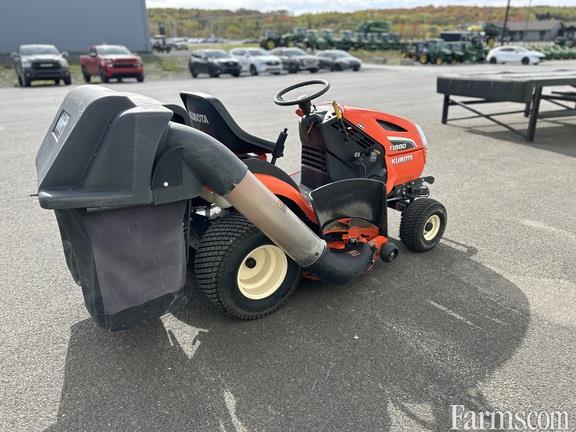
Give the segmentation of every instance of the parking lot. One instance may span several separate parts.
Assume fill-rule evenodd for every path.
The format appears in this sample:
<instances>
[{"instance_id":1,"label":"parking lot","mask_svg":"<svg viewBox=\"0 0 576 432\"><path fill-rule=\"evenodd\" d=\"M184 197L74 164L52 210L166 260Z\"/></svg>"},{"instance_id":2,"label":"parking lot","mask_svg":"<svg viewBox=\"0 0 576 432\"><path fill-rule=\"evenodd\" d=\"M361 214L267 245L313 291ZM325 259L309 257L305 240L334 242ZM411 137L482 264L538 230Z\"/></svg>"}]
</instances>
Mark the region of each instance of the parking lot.
<instances>
[{"instance_id":1,"label":"parking lot","mask_svg":"<svg viewBox=\"0 0 576 432\"><path fill-rule=\"evenodd\" d=\"M253 322L236 321L223 316L198 294L181 312L140 328L108 335L95 325L84 308L81 290L74 283L66 266L54 214L41 209L37 203L34 158L45 133L69 87L0 88L0 188L1 192L0 247L0 430L5 431L297 431L449 431L451 405L463 405L469 410L571 411L571 426L576 428L576 315L576 194L571 183L576 171L576 119L541 122L533 145L482 119L440 125L442 96L435 93L436 75L447 72L501 69L505 66L463 66L367 66L362 72L320 73L313 76L330 80L332 88L326 97L345 104L388 111L414 120L425 130L430 144L427 174L436 176L431 195L446 205L449 223L441 246L426 254L414 254L401 247L401 256L390 265L381 264L353 283L337 286L305 281L277 313ZM171 103L179 103L178 91L204 91L220 98L240 125L252 133L274 140L283 126L290 129L284 158L278 164L289 171L298 170L300 153L294 111L273 105L272 94L289 84L310 78L310 74L110 84L113 89L138 92ZM576 68L576 60L537 65L538 70ZM391 234L397 239L398 215L391 213ZM512 117L511 124L526 122L522 116Z\"/></svg>"}]
</instances>

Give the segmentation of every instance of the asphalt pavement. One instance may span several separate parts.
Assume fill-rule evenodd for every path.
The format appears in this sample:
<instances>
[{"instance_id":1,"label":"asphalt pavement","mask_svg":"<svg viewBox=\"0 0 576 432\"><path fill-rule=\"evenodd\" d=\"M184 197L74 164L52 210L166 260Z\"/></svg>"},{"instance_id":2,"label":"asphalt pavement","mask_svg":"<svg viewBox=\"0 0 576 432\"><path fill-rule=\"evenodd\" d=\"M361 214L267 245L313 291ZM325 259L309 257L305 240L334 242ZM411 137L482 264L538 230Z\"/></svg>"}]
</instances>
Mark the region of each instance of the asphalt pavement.
<instances>
[{"instance_id":1,"label":"asphalt pavement","mask_svg":"<svg viewBox=\"0 0 576 432\"><path fill-rule=\"evenodd\" d=\"M170 317L126 332L107 334L95 325L84 308L82 294L67 271L54 214L40 208L32 194L36 192L35 154L50 123L69 87L1 88L0 94L0 431L448 431L452 405L463 405L471 410L570 411L572 430L576 430L576 198L573 181L576 171L576 119L541 122L534 145L482 119L440 125L442 97L434 92L438 73L511 68L486 66L392 66L368 67L359 73L321 73L314 76L329 79L333 89L324 97L349 105L375 108L412 119L425 129L430 145L427 173L436 177L431 194L448 209L448 225L443 242L430 253L416 254L401 247L401 255L393 264L378 266L354 283L338 286L306 281L274 315L252 322L235 321L220 314L198 294L187 307ZM240 125L250 132L274 140L283 126L290 129L284 158L278 164L289 171L298 170L299 148L294 110L273 105L272 96L278 90L310 74L108 84L110 88L141 93L169 103L179 103L178 92L188 90L208 92L220 98ZM539 69L576 68L576 61L543 64ZM391 214L391 234L397 238L399 215ZM511 125L526 122L522 116L510 117Z\"/></svg>"}]
</instances>

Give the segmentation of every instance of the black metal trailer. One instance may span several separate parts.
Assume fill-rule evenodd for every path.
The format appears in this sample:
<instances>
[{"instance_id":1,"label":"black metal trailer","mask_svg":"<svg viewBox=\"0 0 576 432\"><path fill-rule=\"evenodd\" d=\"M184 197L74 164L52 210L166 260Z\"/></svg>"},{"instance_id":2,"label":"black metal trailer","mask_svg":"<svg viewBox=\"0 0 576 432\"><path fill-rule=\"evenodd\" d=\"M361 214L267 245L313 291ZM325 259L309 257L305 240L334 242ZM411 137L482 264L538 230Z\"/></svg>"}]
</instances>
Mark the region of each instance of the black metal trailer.
<instances>
[{"instance_id":1,"label":"black metal trailer","mask_svg":"<svg viewBox=\"0 0 576 432\"><path fill-rule=\"evenodd\" d=\"M544 119L576 116L576 91L552 91L544 93L546 87L576 86L576 71L570 70L557 70L555 71L521 72L495 72L449 75L439 76L437 80L437 92L444 95L442 115L442 124L447 124L450 106L459 106L475 114L470 116L454 118L450 121L468 119L481 117L491 121L523 137L530 142L534 141L538 119ZM472 107L473 105L503 102L512 102L524 104L524 109L519 110L491 113L484 113ZM500 121L495 117L523 113L528 119L528 126L525 132ZM560 108L541 112L540 110L542 101L546 101ZM466 99L455 99L454 96L466 97Z\"/></svg>"}]
</instances>

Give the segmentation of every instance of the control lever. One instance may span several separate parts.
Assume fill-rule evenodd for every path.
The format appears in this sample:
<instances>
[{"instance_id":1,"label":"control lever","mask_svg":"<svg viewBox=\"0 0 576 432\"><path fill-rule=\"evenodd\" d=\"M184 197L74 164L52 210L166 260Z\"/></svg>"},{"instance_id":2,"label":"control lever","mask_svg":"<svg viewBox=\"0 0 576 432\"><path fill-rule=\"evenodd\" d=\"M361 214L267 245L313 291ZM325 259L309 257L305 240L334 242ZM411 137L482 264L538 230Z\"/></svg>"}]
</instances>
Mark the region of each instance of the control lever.
<instances>
[{"instance_id":1,"label":"control lever","mask_svg":"<svg viewBox=\"0 0 576 432\"><path fill-rule=\"evenodd\" d=\"M280 132L280 133L276 141L274 148L272 152L272 158L271 162L274 166L275 164L277 159L284 156L283 152L285 148L285 143L288 135L287 130L287 128L284 128L284 130Z\"/></svg>"}]
</instances>

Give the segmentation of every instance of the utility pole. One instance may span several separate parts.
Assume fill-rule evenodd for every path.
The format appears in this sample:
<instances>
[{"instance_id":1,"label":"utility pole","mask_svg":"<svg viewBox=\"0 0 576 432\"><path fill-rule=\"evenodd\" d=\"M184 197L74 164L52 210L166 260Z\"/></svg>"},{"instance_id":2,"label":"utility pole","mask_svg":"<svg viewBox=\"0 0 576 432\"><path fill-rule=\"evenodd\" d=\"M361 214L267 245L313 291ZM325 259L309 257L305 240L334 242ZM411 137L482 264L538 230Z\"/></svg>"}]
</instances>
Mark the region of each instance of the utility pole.
<instances>
[{"instance_id":1,"label":"utility pole","mask_svg":"<svg viewBox=\"0 0 576 432\"><path fill-rule=\"evenodd\" d=\"M507 29L507 26L509 14L511 0L507 0L507 4L505 13L505 17L502 32L500 44L503 45Z\"/></svg>"}]
</instances>

